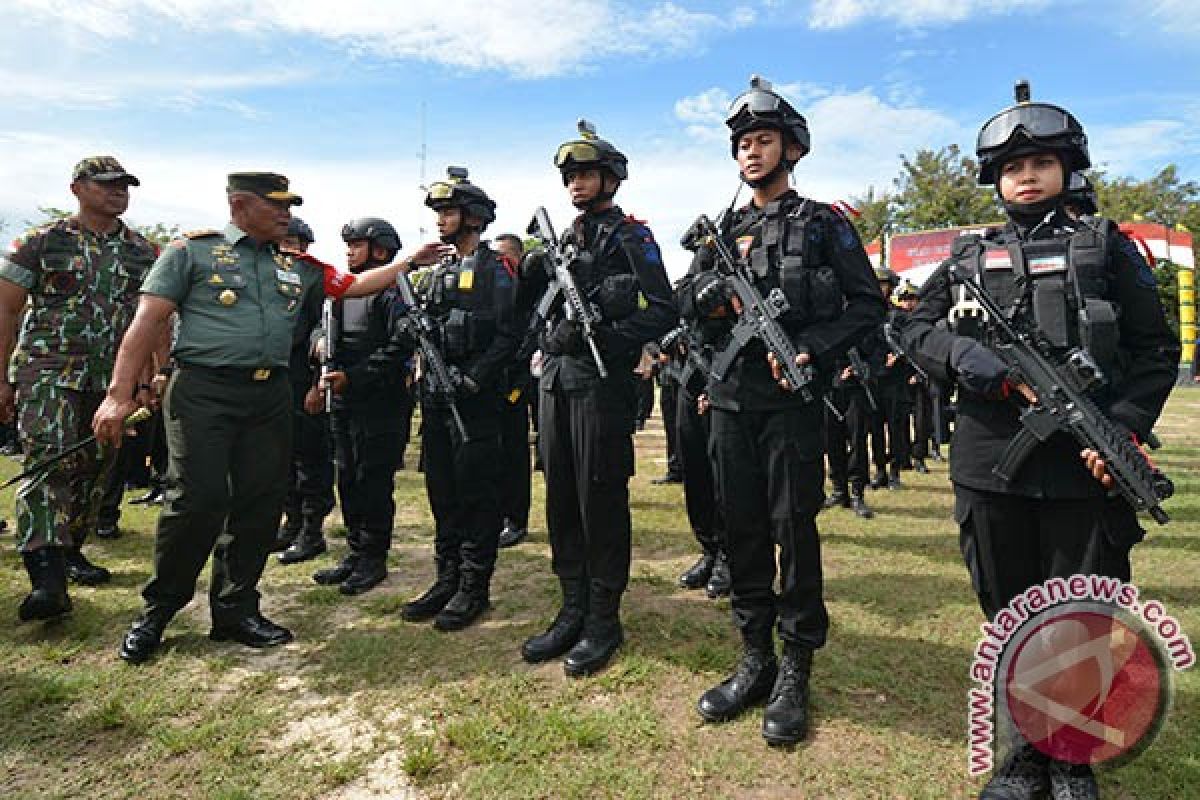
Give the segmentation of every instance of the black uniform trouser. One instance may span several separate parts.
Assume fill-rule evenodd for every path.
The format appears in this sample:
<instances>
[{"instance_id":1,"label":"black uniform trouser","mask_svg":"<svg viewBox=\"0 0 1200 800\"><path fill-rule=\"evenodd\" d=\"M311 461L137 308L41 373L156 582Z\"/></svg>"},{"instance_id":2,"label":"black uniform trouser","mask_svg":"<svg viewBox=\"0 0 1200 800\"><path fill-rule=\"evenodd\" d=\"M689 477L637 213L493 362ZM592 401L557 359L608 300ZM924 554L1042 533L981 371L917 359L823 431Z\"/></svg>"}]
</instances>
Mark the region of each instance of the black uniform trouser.
<instances>
[{"instance_id":1,"label":"black uniform trouser","mask_svg":"<svg viewBox=\"0 0 1200 800\"><path fill-rule=\"evenodd\" d=\"M665 377L660 388L660 401L666 438L666 450L667 460L666 471L668 475L677 476L682 474L682 468L679 454L677 416L677 396L683 394L680 390L677 382Z\"/></svg>"},{"instance_id":2,"label":"black uniform trouser","mask_svg":"<svg viewBox=\"0 0 1200 800\"><path fill-rule=\"evenodd\" d=\"M422 454L426 488L435 523L435 559L447 569L460 571L465 587L486 589L494 569L502 520L500 493L502 462L499 398L476 396L458 401L457 405L470 439L464 442L457 430L449 409L426 402L422 406Z\"/></svg>"},{"instance_id":3,"label":"black uniform trouser","mask_svg":"<svg viewBox=\"0 0 1200 800\"><path fill-rule=\"evenodd\" d=\"M731 411L713 408L711 443L719 501L726 524L728 555L732 579L731 596L734 623L747 642L770 640L772 626L778 623L779 636L786 642L816 649L825 643L829 619L824 605L819 538L815 520L823 502L824 469L819 434L811 429L820 423L820 411L802 407L776 411ZM777 545L780 592L775 592Z\"/></svg>"},{"instance_id":4,"label":"black uniform trouser","mask_svg":"<svg viewBox=\"0 0 1200 800\"><path fill-rule=\"evenodd\" d=\"M637 415L638 422L644 422L649 419L653 412L654 402L654 383L652 378L642 378L639 376L637 387L638 406Z\"/></svg>"},{"instance_id":5,"label":"black uniform trouser","mask_svg":"<svg viewBox=\"0 0 1200 800\"><path fill-rule=\"evenodd\" d=\"M857 495L862 495L869 479L868 450L868 433L871 415L865 394L862 390L849 388L831 391L829 395L830 402L844 415L844 421L840 421L829 409L825 408L825 440L832 490L845 493L848 489Z\"/></svg>"},{"instance_id":6,"label":"black uniform trouser","mask_svg":"<svg viewBox=\"0 0 1200 800\"><path fill-rule=\"evenodd\" d=\"M301 387L293 386L293 450L289 468L288 490L284 506L290 525L299 526L302 520L319 527L320 523L332 510L335 504L333 490L334 481L333 454L329 416L324 413L314 415L306 412L303 407L304 392L308 389L306 384Z\"/></svg>"},{"instance_id":7,"label":"black uniform trouser","mask_svg":"<svg viewBox=\"0 0 1200 800\"><path fill-rule=\"evenodd\" d=\"M501 417L502 472L501 477L501 514L520 529L527 528L531 501L531 459L529 441L530 419L528 398L531 392L523 389L516 403L504 402Z\"/></svg>"},{"instance_id":8,"label":"black uniform trouser","mask_svg":"<svg viewBox=\"0 0 1200 800\"><path fill-rule=\"evenodd\" d=\"M260 596L256 588L275 538L284 500L292 436L291 393L286 369L275 369L267 380L252 381L249 370L189 368L176 369L166 394L164 409L169 458L167 502L157 524L153 577L142 592L148 607L174 613L186 605L194 595L196 581L211 552L213 556L210 603L213 625L230 624L258 612Z\"/></svg>"},{"instance_id":9,"label":"black uniform trouser","mask_svg":"<svg viewBox=\"0 0 1200 800\"><path fill-rule=\"evenodd\" d=\"M880 393L879 400L887 428L888 450L888 460L890 467L894 470L906 468L911 464L912 452L912 437L910 423L912 412L912 399L905 386L893 386L888 391Z\"/></svg>"},{"instance_id":10,"label":"black uniform trouser","mask_svg":"<svg viewBox=\"0 0 1200 800\"><path fill-rule=\"evenodd\" d=\"M888 461L888 451L886 435L886 417L881 406L873 410L868 407L867 412L867 421L869 433L869 444L870 460L876 471L881 472L886 472ZM878 397L875 402L879 402Z\"/></svg>"},{"instance_id":11,"label":"black uniform trouser","mask_svg":"<svg viewBox=\"0 0 1200 800\"><path fill-rule=\"evenodd\" d=\"M586 589L590 614L596 619L613 619L618 613L621 596L628 583L631 560L631 528L628 481L634 472L633 428L636 411L636 400L633 385L621 386L612 378L588 390L573 392L542 390L540 397L540 442L546 485L546 516L554 571L562 583Z\"/></svg>"},{"instance_id":12,"label":"black uniform trouser","mask_svg":"<svg viewBox=\"0 0 1200 800\"><path fill-rule=\"evenodd\" d=\"M712 556L725 549L723 524L717 502L713 470L709 455L709 446L711 413L699 414L696 405L696 399L681 389L676 394L676 410L675 417L678 452L681 464L686 511L692 530L705 554Z\"/></svg>"},{"instance_id":13,"label":"black uniform trouser","mask_svg":"<svg viewBox=\"0 0 1200 800\"><path fill-rule=\"evenodd\" d=\"M1025 589L1053 577L1068 577L1074 574L1094 574L1131 580L1129 549L1145 535L1132 508L1121 498L1039 499L982 491L955 484L955 519L960 529L960 547L982 609L989 620Z\"/></svg>"},{"instance_id":14,"label":"black uniform trouser","mask_svg":"<svg viewBox=\"0 0 1200 800\"><path fill-rule=\"evenodd\" d=\"M931 450L931 440L934 434L933 421L933 400L928 386L923 383L918 383L915 388L913 410L913 430L912 457L923 460L929 457Z\"/></svg>"},{"instance_id":15,"label":"black uniform trouser","mask_svg":"<svg viewBox=\"0 0 1200 800\"><path fill-rule=\"evenodd\" d=\"M342 513L348 532L348 543L352 553L369 559L385 559L390 548L395 511L394 492L394 477L399 465L402 435L398 408L389 402L393 399L389 396L386 403L335 408L330 422L337 472L337 484Z\"/></svg>"}]
</instances>

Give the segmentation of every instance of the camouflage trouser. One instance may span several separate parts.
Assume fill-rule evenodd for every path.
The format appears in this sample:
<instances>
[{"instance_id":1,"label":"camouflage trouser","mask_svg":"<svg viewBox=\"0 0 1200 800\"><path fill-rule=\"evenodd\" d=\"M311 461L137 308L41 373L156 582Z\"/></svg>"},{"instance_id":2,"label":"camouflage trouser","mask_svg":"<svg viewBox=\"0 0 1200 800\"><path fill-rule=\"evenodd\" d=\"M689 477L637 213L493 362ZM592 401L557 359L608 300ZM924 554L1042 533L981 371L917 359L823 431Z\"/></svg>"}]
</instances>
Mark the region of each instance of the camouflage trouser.
<instances>
[{"instance_id":1,"label":"camouflage trouser","mask_svg":"<svg viewBox=\"0 0 1200 800\"><path fill-rule=\"evenodd\" d=\"M93 445L84 448L45 471L24 480L18 487L15 498L18 551L29 552L48 547L77 547L95 526L99 501L107 473L115 463L115 451L110 449L101 458ZM18 386L18 429L27 465L38 463L90 435L92 418L104 396L103 392L80 391L59 387L50 375Z\"/></svg>"}]
</instances>

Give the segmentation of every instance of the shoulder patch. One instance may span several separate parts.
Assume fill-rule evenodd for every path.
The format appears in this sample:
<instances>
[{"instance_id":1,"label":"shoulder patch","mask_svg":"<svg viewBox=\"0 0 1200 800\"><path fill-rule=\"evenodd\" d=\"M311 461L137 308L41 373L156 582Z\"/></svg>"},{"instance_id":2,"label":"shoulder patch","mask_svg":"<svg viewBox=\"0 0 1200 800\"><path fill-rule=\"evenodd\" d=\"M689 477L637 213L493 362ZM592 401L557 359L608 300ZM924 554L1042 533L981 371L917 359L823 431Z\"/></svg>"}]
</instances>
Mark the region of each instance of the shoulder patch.
<instances>
[{"instance_id":1,"label":"shoulder patch","mask_svg":"<svg viewBox=\"0 0 1200 800\"><path fill-rule=\"evenodd\" d=\"M195 239L221 235L220 231L213 229L199 229L183 233L183 237L187 239Z\"/></svg>"},{"instance_id":2,"label":"shoulder patch","mask_svg":"<svg viewBox=\"0 0 1200 800\"><path fill-rule=\"evenodd\" d=\"M1119 247L1121 251L1130 262L1136 273L1136 282L1140 287L1148 289L1157 289L1157 281L1152 267L1133 240L1127 236L1121 235Z\"/></svg>"},{"instance_id":3,"label":"shoulder patch","mask_svg":"<svg viewBox=\"0 0 1200 800\"><path fill-rule=\"evenodd\" d=\"M639 219L628 213L624 218L626 222L638 225L645 225L646 221L642 219Z\"/></svg>"}]
</instances>

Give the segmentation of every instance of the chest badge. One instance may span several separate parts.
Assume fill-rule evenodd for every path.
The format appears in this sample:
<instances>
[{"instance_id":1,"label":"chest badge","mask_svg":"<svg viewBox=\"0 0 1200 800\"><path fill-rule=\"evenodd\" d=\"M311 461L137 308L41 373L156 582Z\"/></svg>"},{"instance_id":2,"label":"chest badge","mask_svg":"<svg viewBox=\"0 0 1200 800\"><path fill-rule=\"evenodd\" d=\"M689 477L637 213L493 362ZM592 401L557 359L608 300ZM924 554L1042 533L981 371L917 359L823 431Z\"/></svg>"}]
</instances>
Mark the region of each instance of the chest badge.
<instances>
[{"instance_id":1,"label":"chest badge","mask_svg":"<svg viewBox=\"0 0 1200 800\"><path fill-rule=\"evenodd\" d=\"M233 306L237 302L238 298L236 293L230 289L225 289L218 294L217 299L220 304L227 307Z\"/></svg>"}]
</instances>

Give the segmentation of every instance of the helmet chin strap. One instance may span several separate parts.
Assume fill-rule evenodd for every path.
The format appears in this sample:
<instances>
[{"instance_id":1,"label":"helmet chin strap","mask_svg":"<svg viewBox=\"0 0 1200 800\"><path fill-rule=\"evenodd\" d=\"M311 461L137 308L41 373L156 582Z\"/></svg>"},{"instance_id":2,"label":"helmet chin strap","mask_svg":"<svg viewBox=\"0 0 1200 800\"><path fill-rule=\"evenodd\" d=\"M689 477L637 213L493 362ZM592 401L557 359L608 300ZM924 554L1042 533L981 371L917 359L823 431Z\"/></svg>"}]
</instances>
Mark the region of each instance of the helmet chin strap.
<instances>
[{"instance_id":1,"label":"helmet chin strap","mask_svg":"<svg viewBox=\"0 0 1200 800\"><path fill-rule=\"evenodd\" d=\"M795 162L789 164L782 153L774 168L760 178L754 179L750 179L746 178L744 171L739 170L739 175L744 183L754 189L757 189L769 185L781 175L789 173Z\"/></svg>"}]
</instances>

